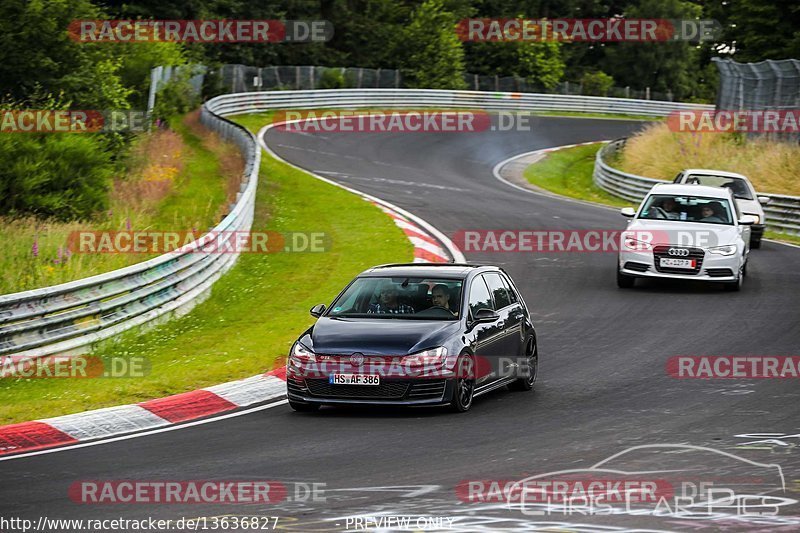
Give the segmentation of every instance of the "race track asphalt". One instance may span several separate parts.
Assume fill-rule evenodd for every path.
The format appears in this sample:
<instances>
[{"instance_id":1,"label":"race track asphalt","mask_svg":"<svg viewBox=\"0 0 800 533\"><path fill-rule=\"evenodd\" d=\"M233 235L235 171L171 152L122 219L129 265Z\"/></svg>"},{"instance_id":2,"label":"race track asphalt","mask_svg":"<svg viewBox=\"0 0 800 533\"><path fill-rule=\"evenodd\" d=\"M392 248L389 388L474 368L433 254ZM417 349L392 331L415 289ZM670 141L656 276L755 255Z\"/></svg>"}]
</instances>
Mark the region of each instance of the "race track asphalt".
<instances>
[{"instance_id":1,"label":"race track asphalt","mask_svg":"<svg viewBox=\"0 0 800 533\"><path fill-rule=\"evenodd\" d=\"M579 530L688 530L753 530L755 523L729 509L717 520L616 512L595 516L566 511L534 515L523 509L461 501L454 487L466 480L512 480L567 469L585 469L630 447L648 445L692 445L735 455L752 463L708 450L681 448L638 449L611 462L620 470L651 478L677 461L687 481L703 480L727 487L767 482L769 468L751 463L780 465L786 486L766 489L787 499L799 499L800 451L799 389L797 379L723 380L674 379L664 370L668 358L679 355L800 355L800 249L767 242L751 254L747 280L739 294L692 283L644 283L629 291L616 288L614 253L465 253L468 260L498 263L513 276L531 310L539 338L540 374L534 393L494 392L478 399L469 413L453 415L441 410L326 409L316 414L295 414L285 404L234 418L134 439L0 462L0 516L32 518L170 518L230 515L279 515L278 529L305 531L337 531L354 526L353 516L397 515L456 518L455 530L532 531L550 526ZM515 190L492 177L493 165L513 155L541 148L624 136L642 127L642 122L572 118L538 117L529 131L465 133L332 133L313 135L268 130L264 140L280 157L320 175L388 201L425 219L449 236L466 229L549 230L623 229L626 220L613 211ZM277 505L78 505L68 498L68 488L74 481L99 480L269 479L287 483L291 498ZM800 527L797 504L782 507L765 531L786 523L787 531ZM315 501L292 494L301 484L322 483L325 490Z\"/></svg>"}]
</instances>

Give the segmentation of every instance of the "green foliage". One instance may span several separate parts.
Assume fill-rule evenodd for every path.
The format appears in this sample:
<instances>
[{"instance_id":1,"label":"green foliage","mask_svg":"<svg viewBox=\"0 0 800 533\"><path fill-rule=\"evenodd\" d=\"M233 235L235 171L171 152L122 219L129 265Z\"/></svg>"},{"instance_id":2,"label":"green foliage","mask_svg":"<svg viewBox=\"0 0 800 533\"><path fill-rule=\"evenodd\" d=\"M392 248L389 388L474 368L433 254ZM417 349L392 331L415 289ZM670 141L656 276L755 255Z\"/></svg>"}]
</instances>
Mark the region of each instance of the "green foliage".
<instances>
[{"instance_id":1,"label":"green foliage","mask_svg":"<svg viewBox=\"0 0 800 533\"><path fill-rule=\"evenodd\" d=\"M723 27L723 37L711 47L720 54L732 54L735 60L741 62L756 62L768 59L779 59L800 58L800 3L794 0L739 0L731 2L710 2L705 5L705 17L719 20Z\"/></svg>"},{"instance_id":2,"label":"green foliage","mask_svg":"<svg viewBox=\"0 0 800 533\"><path fill-rule=\"evenodd\" d=\"M11 216L30 215L61 220L86 219L107 206L107 193L114 168L111 157L98 137L91 134L53 134L33 135L20 133L0 135L0 212Z\"/></svg>"},{"instance_id":3,"label":"green foliage","mask_svg":"<svg viewBox=\"0 0 800 533\"><path fill-rule=\"evenodd\" d=\"M697 92L699 51L695 45L687 42L624 42L611 46L606 46L606 56L601 69L609 74L622 86L630 86L637 89L648 87L653 91L665 93L672 92L677 101ZM700 7L685 0L643 0L625 9L625 17L632 18L692 19L701 17L702 11Z\"/></svg>"},{"instance_id":4,"label":"green foliage","mask_svg":"<svg viewBox=\"0 0 800 533\"><path fill-rule=\"evenodd\" d=\"M455 31L456 17L452 12L446 10L443 0L427 0L415 10L407 27L403 30L397 53L402 54L400 63L405 85L409 87L436 89L462 89L467 87L463 78L464 72L464 51Z\"/></svg>"},{"instance_id":5,"label":"green foliage","mask_svg":"<svg viewBox=\"0 0 800 533\"><path fill-rule=\"evenodd\" d=\"M581 77L582 91L584 95L597 96L606 96L614 83L614 78L601 71L588 71Z\"/></svg>"},{"instance_id":6,"label":"green foliage","mask_svg":"<svg viewBox=\"0 0 800 533\"><path fill-rule=\"evenodd\" d=\"M199 104L199 95L196 94L189 82L194 72L193 69L186 69L181 71L161 87L157 90L156 103L153 112L153 119L158 119L165 121L176 115L184 114L196 108Z\"/></svg>"},{"instance_id":7,"label":"green foliage","mask_svg":"<svg viewBox=\"0 0 800 533\"><path fill-rule=\"evenodd\" d=\"M512 41L508 42L492 42L470 43L467 55L470 72L483 75L512 76L523 78L530 83L537 84L544 89L553 89L561 79L565 69L565 65L561 55L561 44L556 42Z\"/></svg>"},{"instance_id":8,"label":"green foliage","mask_svg":"<svg viewBox=\"0 0 800 533\"><path fill-rule=\"evenodd\" d=\"M347 83L341 69L330 68L324 70L320 78L318 89L334 89L347 87Z\"/></svg>"}]
</instances>

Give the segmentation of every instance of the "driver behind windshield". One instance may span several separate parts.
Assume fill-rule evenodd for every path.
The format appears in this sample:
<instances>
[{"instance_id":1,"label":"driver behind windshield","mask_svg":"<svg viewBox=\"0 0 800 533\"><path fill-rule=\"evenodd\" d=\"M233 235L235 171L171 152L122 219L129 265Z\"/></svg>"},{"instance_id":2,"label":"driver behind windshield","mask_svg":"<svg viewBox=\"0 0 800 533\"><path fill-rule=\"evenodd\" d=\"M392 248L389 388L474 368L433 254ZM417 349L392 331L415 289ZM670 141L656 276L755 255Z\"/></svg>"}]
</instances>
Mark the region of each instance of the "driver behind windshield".
<instances>
[{"instance_id":1,"label":"driver behind windshield","mask_svg":"<svg viewBox=\"0 0 800 533\"><path fill-rule=\"evenodd\" d=\"M378 302L370 305L367 313L372 314L412 314L416 311L410 305L399 303L398 298L399 293L397 287L392 282L386 282L381 288Z\"/></svg>"},{"instance_id":2,"label":"driver behind windshield","mask_svg":"<svg viewBox=\"0 0 800 533\"><path fill-rule=\"evenodd\" d=\"M651 218L653 215L657 218L664 218L672 220L677 220L681 218L676 201L671 197L667 197L662 200L659 205L655 205L651 206L650 210Z\"/></svg>"},{"instance_id":3,"label":"driver behind windshield","mask_svg":"<svg viewBox=\"0 0 800 533\"><path fill-rule=\"evenodd\" d=\"M455 314L457 313L450 307L449 301L450 299L449 288L443 284L438 284L433 287L431 294L432 302L432 307L441 307Z\"/></svg>"}]
</instances>

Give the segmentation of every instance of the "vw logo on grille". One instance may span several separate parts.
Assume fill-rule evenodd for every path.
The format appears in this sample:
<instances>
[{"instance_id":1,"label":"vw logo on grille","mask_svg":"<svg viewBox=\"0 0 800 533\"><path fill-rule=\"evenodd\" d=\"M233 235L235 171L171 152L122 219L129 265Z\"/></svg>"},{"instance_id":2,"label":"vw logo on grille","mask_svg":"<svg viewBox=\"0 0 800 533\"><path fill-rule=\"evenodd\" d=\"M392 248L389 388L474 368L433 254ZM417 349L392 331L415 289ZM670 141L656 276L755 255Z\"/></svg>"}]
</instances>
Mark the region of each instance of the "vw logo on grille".
<instances>
[{"instance_id":1,"label":"vw logo on grille","mask_svg":"<svg viewBox=\"0 0 800 533\"><path fill-rule=\"evenodd\" d=\"M363 363L364 359L364 355L362 353L356 352L357 353L353 353L350 357L350 364L353 366L360 367Z\"/></svg>"},{"instance_id":2,"label":"vw logo on grille","mask_svg":"<svg viewBox=\"0 0 800 533\"><path fill-rule=\"evenodd\" d=\"M672 256L688 256L690 252L688 249L676 248L669 248L668 250L668 254Z\"/></svg>"}]
</instances>

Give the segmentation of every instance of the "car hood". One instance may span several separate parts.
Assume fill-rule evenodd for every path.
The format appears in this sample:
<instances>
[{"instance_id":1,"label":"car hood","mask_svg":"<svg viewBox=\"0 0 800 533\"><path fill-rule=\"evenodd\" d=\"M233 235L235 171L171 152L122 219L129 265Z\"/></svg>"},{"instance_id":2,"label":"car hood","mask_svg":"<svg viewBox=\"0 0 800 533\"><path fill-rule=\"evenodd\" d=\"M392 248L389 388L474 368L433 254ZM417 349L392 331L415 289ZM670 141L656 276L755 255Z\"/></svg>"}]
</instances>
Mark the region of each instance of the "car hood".
<instances>
[{"instance_id":1,"label":"car hood","mask_svg":"<svg viewBox=\"0 0 800 533\"><path fill-rule=\"evenodd\" d=\"M306 333L301 340L304 344L311 342L310 349L319 354L347 354L355 352L378 355L404 355L443 345L449 337L458 331L460 326L458 321L441 321L390 319L336 318L322 317Z\"/></svg>"},{"instance_id":2,"label":"car hood","mask_svg":"<svg viewBox=\"0 0 800 533\"><path fill-rule=\"evenodd\" d=\"M652 245L678 245L704 247L734 244L739 240L739 228L735 226L705 223L657 220L645 220L635 219L629 224L625 231L648 232L652 234Z\"/></svg>"},{"instance_id":3,"label":"car hood","mask_svg":"<svg viewBox=\"0 0 800 533\"><path fill-rule=\"evenodd\" d=\"M760 203L756 200L750 200L737 198L736 202L740 210L743 214L758 215L763 219L763 209Z\"/></svg>"}]
</instances>

